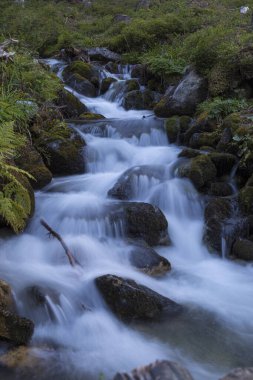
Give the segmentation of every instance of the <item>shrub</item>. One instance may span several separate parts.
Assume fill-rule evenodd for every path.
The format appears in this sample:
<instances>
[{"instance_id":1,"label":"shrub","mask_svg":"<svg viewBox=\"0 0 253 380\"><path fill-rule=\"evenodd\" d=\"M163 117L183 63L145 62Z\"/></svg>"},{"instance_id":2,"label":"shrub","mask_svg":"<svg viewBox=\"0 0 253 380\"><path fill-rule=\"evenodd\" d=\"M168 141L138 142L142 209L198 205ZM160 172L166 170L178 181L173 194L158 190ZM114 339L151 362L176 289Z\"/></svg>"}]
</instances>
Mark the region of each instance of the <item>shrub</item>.
<instances>
[{"instance_id":1,"label":"shrub","mask_svg":"<svg viewBox=\"0 0 253 380\"><path fill-rule=\"evenodd\" d=\"M197 112L199 116L200 119L209 119L217 121L219 123L227 116L230 114L241 111L242 110L247 108L248 106L247 102L245 100L231 99L213 98L215 99L205 101L198 106Z\"/></svg>"}]
</instances>

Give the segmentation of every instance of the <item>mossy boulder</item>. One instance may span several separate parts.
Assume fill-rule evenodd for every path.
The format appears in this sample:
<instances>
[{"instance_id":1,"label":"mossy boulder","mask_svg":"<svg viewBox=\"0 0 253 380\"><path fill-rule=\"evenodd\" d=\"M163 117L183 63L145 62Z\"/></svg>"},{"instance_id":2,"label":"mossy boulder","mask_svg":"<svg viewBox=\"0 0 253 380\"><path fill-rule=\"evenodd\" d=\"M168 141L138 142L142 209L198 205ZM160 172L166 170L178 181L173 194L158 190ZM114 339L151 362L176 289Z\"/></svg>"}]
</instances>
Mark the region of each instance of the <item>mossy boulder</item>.
<instances>
[{"instance_id":1,"label":"mossy boulder","mask_svg":"<svg viewBox=\"0 0 253 380\"><path fill-rule=\"evenodd\" d=\"M34 177L34 179L29 179L32 186L36 190L41 188L45 186L51 182L52 178L52 174L48 168L46 167L40 154L31 144L28 140L25 149L19 150L17 156L15 160L16 165L20 168L26 171Z\"/></svg>"},{"instance_id":2,"label":"mossy boulder","mask_svg":"<svg viewBox=\"0 0 253 380\"><path fill-rule=\"evenodd\" d=\"M205 229L203 238L205 243L210 251L214 251L220 253L222 249L222 236L224 223L230 218L232 218L233 210L230 199L218 198L212 198L208 203L205 209Z\"/></svg>"},{"instance_id":3,"label":"mossy boulder","mask_svg":"<svg viewBox=\"0 0 253 380\"><path fill-rule=\"evenodd\" d=\"M27 344L31 338L34 330L34 326L33 322L28 319L20 317L17 315L10 312L6 309L0 307L0 340L6 340L17 345Z\"/></svg>"},{"instance_id":4,"label":"mossy boulder","mask_svg":"<svg viewBox=\"0 0 253 380\"><path fill-rule=\"evenodd\" d=\"M70 119L74 119L79 117L79 115L83 113L88 111L87 107L75 96L70 92L64 89L59 93L57 100L55 102L57 105L61 107L61 112L64 118Z\"/></svg>"},{"instance_id":5,"label":"mossy boulder","mask_svg":"<svg viewBox=\"0 0 253 380\"><path fill-rule=\"evenodd\" d=\"M180 130L181 132L180 123L180 118L176 116L170 118L165 121L165 129L170 143L174 143L178 142L179 138Z\"/></svg>"},{"instance_id":6,"label":"mossy boulder","mask_svg":"<svg viewBox=\"0 0 253 380\"><path fill-rule=\"evenodd\" d=\"M169 316L175 316L182 312L182 307L175 302L165 297L142 285L138 284L134 281L130 279L126 279L110 274L99 277L95 279L96 285L110 309L120 318L124 320L133 320L137 319L142 320L151 320L156 318L165 313Z\"/></svg>"},{"instance_id":7,"label":"mossy boulder","mask_svg":"<svg viewBox=\"0 0 253 380\"><path fill-rule=\"evenodd\" d=\"M253 261L253 242L249 240L245 239L237 239L234 244L233 247L232 254L235 258L240 259L246 261Z\"/></svg>"},{"instance_id":8,"label":"mossy boulder","mask_svg":"<svg viewBox=\"0 0 253 380\"><path fill-rule=\"evenodd\" d=\"M246 151L244 155L241 157L237 171L237 175L241 177L243 182L245 183L251 176L253 172L253 150L253 146L252 149Z\"/></svg>"},{"instance_id":9,"label":"mossy boulder","mask_svg":"<svg viewBox=\"0 0 253 380\"><path fill-rule=\"evenodd\" d=\"M230 174L232 172L231 171L236 164L237 163L237 159L234 155L227 153L219 153L215 152L209 154L209 158L211 159L216 168L217 172L217 176L221 176Z\"/></svg>"},{"instance_id":10,"label":"mossy boulder","mask_svg":"<svg viewBox=\"0 0 253 380\"><path fill-rule=\"evenodd\" d=\"M82 120L98 120L105 119L105 117L103 115L89 112L84 112L86 113L81 114L79 118Z\"/></svg>"},{"instance_id":11,"label":"mossy boulder","mask_svg":"<svg viewBox=\"0 0 253 380\"><path fill-rule=\"evenodd\" d=\"M102 95L106 93L109 89L112 83L116 82L117 81L116 79L111 77L106 77L108 78L104 78L102 81L100 89L100 94Z\"/></svg>"},{"instance_id":12,"label":"mossy boulder","mask_svg":"<svg viewBox=\"0 0 253 380\"><path fill-rule=\"evenodd\" d=\"M140 88L140 86L137 80L135 79L129 79L131 80L127 80L126 83L126 92L130 92L132 91L139 90Z\"/></svg>"},{"instance_id":13,"label":"mossy boulder","mask_svg":"<svg viewBox=\"0 0 253 380\"><path fill-rule=\"evenodd\" d=\"M245 186L244 188L240 190L239 197L239 201L240 207L243 212L247 214L252 214L253 212L253 187L251 186Z\"/></svg>"},{"instance_id":14,"label":"mossy boulder","mask_svg":"<svg viewBox=\"0 0 253 380\"><path fill-rule=\"evenodd\" d=\"M215 166L211 160L207 155L201 155L191 159L190 161L179 168L178 173L180 177L185 177L190 179L196 188L196 189L201 190L213 181L217 175L217 171Z\"/></svg>"},{"instance_id":15,"label":"mossy boulder","mask_svg":"<svg viewBox=\"0 0 253 380\"><path fill-rule=\"evenodd\" d=\"M99 73L97 69L95 67L88 63L81 61L74 61L64 69L63 73L63 77L66 81L69 77L74 74L77 74L83 78L86 79L91 82L96 78L99 79Z\"/></svg>"},{"instance_id":16,"label":"mossy boulder","mask_svg":"<svg viewBox=\"0 0 253 380\"><path fill-rule=\"evenodd\" d=\"M159 94L148 90L142 90L144 91L139 90L135 90L127 93L124 98L123 105L124 106L126 110L134 109L138 110L153 109L155 103L159 100L160 96Z\"/></svg>"},{"instance_id":17,"label":"mossy boulder","mask_svg":"<svg viewBox=\"0 0 253 380\"><path fill-rule=\"evenodd\" d=\"M85 164L83 152L83 148L85 144L81 138L78 133L73 130L70 135L70 139L56 140L49 143L46 147L49 157L48 166L51 172L56 175L67 175L80 174L85 171Z\"/></svg>"},{"instance_id":18,"label":"mossy boulder","mask_svg":"<svg viewBox=\"0 0 253 380\"><path fill-rule=\"evenodd\" d=\"M197 132L192 135L190 139L189 144L190 147L195 149L199 149L204 146L213 147L215 147L220 139L220 135L216 132Z\"/></svg>"},{"instance_id":19,"label":"mossy boulder","mask_svg":"<svg viewBox=\"0 0 253 380\"><path fill-rule=\"evenodd\" d=\"M224 119L222 124L223 128L230 128L234 133L237 130L241 123L241 117L239 113L233 113L229 115Z\"/></svg>"},{"instance_id":20,"label":"mossy boulder","mask_svg":"<svg viewBox=\"0 0 253 380\"><path fill-rule=\"evenodd\" d=\"M211 182L210 188L208 193L213 196L224 197L231 196L233 193L233 189L229 183L225 182L213 182L212 184Z\"/></svg>"},{"instance_id":21,"label":"mossy boulder","mask_svg":"<svg viewBox=\"0 0 253 380\"><path fill-rule=\"evenodd\" d=\"M179 153L178 157L181 158L194 158L202 154L201 153L199 150L197 150L190 148L185 148Z\"/></svg>"},{"instance_id":22,"label":"mossy boulder","mask_svg":"<svg viewBox=\"0 0 253 380\"><path fill-rule=\"evenodd\" d=\"M88 80L83 77L79 74L77 73L73 73L75 74L71 74L69 77L65 78L65 83L73 89L79 93L85 96L92 97L96 97L98 93L98 92L94 85Z\"/></svg>"}]
</instances>

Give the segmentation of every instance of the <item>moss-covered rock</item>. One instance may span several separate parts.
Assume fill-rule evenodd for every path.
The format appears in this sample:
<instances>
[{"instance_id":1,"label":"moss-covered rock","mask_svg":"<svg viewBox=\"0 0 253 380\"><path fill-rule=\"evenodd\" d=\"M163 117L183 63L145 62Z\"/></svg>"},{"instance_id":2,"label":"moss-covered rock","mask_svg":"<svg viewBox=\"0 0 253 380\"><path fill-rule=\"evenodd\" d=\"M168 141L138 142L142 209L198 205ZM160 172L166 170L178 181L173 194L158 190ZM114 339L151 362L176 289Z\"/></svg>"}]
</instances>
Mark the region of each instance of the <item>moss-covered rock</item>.
<instances>
[{"instance_id":1,"label":"moss-covered rock","mask_svg":"<svg viewBox=\"0 0 253 380\"><path fill-rule=\"evenodd\" d=\"M249 186L246 186L240 191L239 196L239 203L241 208L244 213L248 214L252 214L253 212L253 187Z\"/></svg>"},{"instance_id":2,"label":"moss-covered rock","mask_svg":"<svg viewBox=\"0 0 253 380\"><path fill-rule=\"evenodd\" d=\"M202 189L215 179L216 175L217 175L217 171L215 166L211 160L207 155L200 155L190 160L190 161L179 168L178 173L180 177L185 177L190 179L198 190Z\"/></svg>"},{"instance_id":3,"label":"moss-covered rock","mask_svg":"<svg viewBox=\"0 0 253 380\"><path fill-rule=\"evenodd\" d=\"M234 72L233 67L229 66L227 63L225 66L223 62L219 62L215 65L214 65L209 74L208 81L208 85L209 95L212 97L216 97L228 94L231 89L232 89L232 85L234 77Z\"/></svg>"},{"instance_id":4,"label":"moss-covered rock","mask_svg":"<svg viewBox=\"0 0 253 380\"><path fill-rule=\"evenodd\" d=\"M230 196L233 194L233 190L230 184L226 182L212 182L209 191L209 195L223 197Z\"/></svg>"},{"instance_id":5,"label":"moss-covered rock","mask_svg":"<svg viewBox=\"0 0 253 380\"><path fill-rule=\"evenodd\" d=\"M239 113L233 113L229 115L223 120L222 126L223 124L223 128L229 128L234 132L240 126L241 122L241 118Z\"/></svg>"},{"instance_id":6,"label":"moss-covered rock","mask_svg":"<svg viewBox=\"0 0 253 380\"><path fill-rule=\"evenodd\" d=\"M190 147L195 149L199 149L204 146L213 147L215 147L220 139L220 135L215 131L216 132L198 132L193 134L190 139L189 143Z\"/></svg>"},{"instance_id":7,"label":"moss-covered rock","mask_svg":"<svg viewBox=\"0 0 253 380\"><path fill-rule=\"evenodd\" d=\"M45 165L41 156L37 150L33 147L28 140L25 149L19 150L17 156L15 160L17 166L22 169L26 171L34 177L34 180L30 179L31 186L35 189L39 189L45 186L52 181L52 174L49 169Z\"/></svg>"},{"instance_id":8,"label":"moss-covered rock","mask_svg":"<svg viewBox=\"0 0 253 380\"><path fill-rule=\"evenodd\" d=\"M22 318L17 315L10 312L4 308L0 308L0 340L6 340L18 345L27 344L31 338L34 330L34 326L33 322L25 318Z\"/></svg>"},{"instance_id":9,"label":"moss-covered rock","mask_svg":"<svg viewBox=\"0 0 253 380\"><path fill-rule=\"evenodd\" d=\"M46 147L49 157L48 166L51 172L56 175L65 175L80 174L85 171L85 165L83 152L83 148L85 144L79 135L73 130L69 139L59 140L54 141L49 143Z\"/></svg>"},{"instance_id":10,"label":"moss-covered rock","mask_svg":"<svg viewBox=\"0 0 253 380\"><path fill-rule=\"evenodd\" d=\"M226 175L231 173L232 168L236 165L237 161L237 159L234 155L226 153L219 153L215 152L209 154L210 159L211 159L215 166L217 171L217 176L221 176Z\"/></svg>"},{"instance_id":11,"label":"moss-covered rock","mask_svg":"<svg viewBox=\"0 0 253 380\"><path fill-rule=\"evenodd\" d=\"M154 106L160 97L160 95L154 92L152 92L148 90L140 91L142 90L137 90L129 92L125 95L123 104L126 110L134 109L138 110L153 109Z\"/></svg>"},{"instance_id":12,"label":"moss-covered rock","mask_svg":"<svg viewBox=\"0 0 253 380\"><path fill-rule=\"evenodd\" d=\"M88 80L77 73L74 73L67 77L66 77L65 81L67 85L68 85L75 90L84 96L93 97L97 96L98 91L97 90L93 84Z\"/></svg>"},{"instance_id":13,"label":"moss-covered rock","mask_svg":"<svg viewBox=\"0 0 253 380\"><path fill-rule=\"evenodd\" d=\"M64 117L68 119L77 118L78 118L81 113L87 112L87 107L75 96L70 92L64 89L60 91L59 95L56 101L55 102L57 105L61 107L61 112Z\"/></svg>"},{"instance_id":14,"label":"moss-covered rock","mask_svg":"<svg viewBox=\"0 0 253 380\"><path fill-rule=\"evenodd\" d=\"M80 115L80 119L85 120L96 120L105 119L105 117L103 115L89 112L86 112Z\"/></svg>"},{"instance_id":15,"label":"moss-covered rock","mask_svg":"<svg viewBox=\"0 0 253 380\"><path fill-rule=\"evenodd\" d=\"M181 132L180 123L180 118L176 116L170 118L165 121L165 129L170 143L174 143L178 142L179 138L180 130Z\"/></svg>"},{"instance_id":16,"label":"moss-covered rock","mask_svg":"<svg viewBox=\"0 0 253 380\"><path fill-rule=\"evenodd\" d=\"M178 157L181 158L194 158L202 154L201 153L199 150L197 150L190 148L185 148L179 153Z\"/></svg>"},{"instance_id":17,"label":"moss-covered rock","mask_svg":"<svg viewBox=\"0 0 253 380\"><path fill-rule=\"evenodd\" d=\"M63 74L63 78L66 80L70 76L74 74L77 74L83 78L86 79L91 82L93 78L98 78L98 70L94 68L95 67L90 64L82 61L74 61L64 69Z\"/></svg>"},{"instance_id":18,"label":"moss-covered rock","mask_svg":"<svg viewBox=\"0 0 253 380\"><path fill-rule=\"evenodd\" d=\"M111 77L108 77L103 79L101 84L100 93L102 95L108 91L112 83L116 82L116 79Z\"/></svg>"},{"instance_id":19,"label":"moss-covered rock","mask_svg":"<svg viewBox=\"0 0 253 380\"><path fill-rule=\"evenodd\" d=\"M131 80L127 80L126 83L126 92L128 92L135 91L140 89L140 86L137 80L135 79L129 79Z\"/></svg>"}]
</instances>

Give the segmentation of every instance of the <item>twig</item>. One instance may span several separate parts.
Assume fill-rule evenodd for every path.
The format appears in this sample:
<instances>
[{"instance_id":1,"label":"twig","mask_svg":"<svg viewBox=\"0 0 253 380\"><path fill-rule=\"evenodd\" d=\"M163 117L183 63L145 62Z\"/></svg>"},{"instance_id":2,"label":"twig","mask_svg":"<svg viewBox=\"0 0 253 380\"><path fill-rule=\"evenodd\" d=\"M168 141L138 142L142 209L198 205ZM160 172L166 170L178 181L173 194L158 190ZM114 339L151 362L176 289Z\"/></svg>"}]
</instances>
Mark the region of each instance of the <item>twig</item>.
<instances>
[{"instance_id":1,"label":"twig","mask_svg":"<svg viewBox=\"0 0 253 380\"><path fill-rule=\"evenodd\" d=\"M59 241L63 248L68 258L70 264L73 268L78 263L71 252L62 238L59 234L55 231L46 223L44 219L41 219L40 222L43 227L49 232L49 235L51 235L57 239Z\"/></svg>"}]
</instances>

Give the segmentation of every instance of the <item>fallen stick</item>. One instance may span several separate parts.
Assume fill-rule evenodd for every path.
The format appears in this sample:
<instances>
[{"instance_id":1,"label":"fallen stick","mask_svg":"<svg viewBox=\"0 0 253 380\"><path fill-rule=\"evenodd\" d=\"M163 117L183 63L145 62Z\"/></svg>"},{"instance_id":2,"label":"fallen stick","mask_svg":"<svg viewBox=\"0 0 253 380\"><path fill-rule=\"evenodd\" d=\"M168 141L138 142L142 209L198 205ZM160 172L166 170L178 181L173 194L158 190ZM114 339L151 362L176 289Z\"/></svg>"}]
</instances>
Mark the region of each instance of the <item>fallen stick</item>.
<instances>
[{"instance_id":1,"label":"fallen stick","mask_svg":"<svg viewBox=\"0 0 253 380\"><path fill-rule=\"evenodd\" d=\"M40 222L43 227L49 232L49 235L51 235L57 239L59 241L63 248L68 258L70 264L73 268L78 263L62 238L59 234L55 231L46 223L44 219L41 219Z\"/></svg>"}]
</instances>

